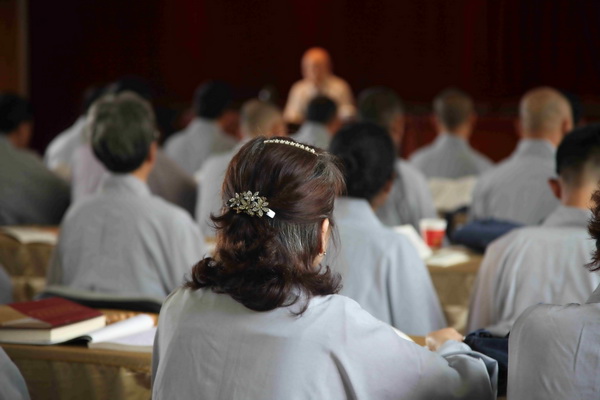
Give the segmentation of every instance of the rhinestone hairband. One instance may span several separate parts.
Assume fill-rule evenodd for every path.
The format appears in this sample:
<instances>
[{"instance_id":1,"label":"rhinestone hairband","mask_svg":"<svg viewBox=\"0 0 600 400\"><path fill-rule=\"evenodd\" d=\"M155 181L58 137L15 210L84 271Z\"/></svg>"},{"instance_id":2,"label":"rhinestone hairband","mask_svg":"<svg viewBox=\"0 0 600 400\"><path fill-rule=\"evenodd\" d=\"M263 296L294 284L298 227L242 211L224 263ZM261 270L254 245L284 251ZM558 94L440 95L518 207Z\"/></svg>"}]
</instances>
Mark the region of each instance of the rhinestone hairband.
<instances>
[{"instance_id":1,"label":"rhinestone hairband","mask_svg":"<svg viewBox=\"0 0 600 400\"><path fill-rule=\"evenodd\" d=\"M292 146L309 152L316 155L317 154L315 150L314 149L310 147L297 142L287 140L283 139L269 139L264 141L265 144L273 143L278 144L283 144Z\"/></svg>"},{"instance_id":2,"label":"rhinestone hairband","mask_svg":"<svg viewBox=\"0 0 600 400\"><path fill-rule=\"evenodd\" d=\"M252 193L251 191L247 191L240 194L236 192L234 197L230 198L228 202L229 207L236 211L238 214L244 212L249 215L261 217L266 214L269 218L274 218L275 212L266 206L269 204L266 197L259 196L259 192Z\"/></svg>"}]
</instances>

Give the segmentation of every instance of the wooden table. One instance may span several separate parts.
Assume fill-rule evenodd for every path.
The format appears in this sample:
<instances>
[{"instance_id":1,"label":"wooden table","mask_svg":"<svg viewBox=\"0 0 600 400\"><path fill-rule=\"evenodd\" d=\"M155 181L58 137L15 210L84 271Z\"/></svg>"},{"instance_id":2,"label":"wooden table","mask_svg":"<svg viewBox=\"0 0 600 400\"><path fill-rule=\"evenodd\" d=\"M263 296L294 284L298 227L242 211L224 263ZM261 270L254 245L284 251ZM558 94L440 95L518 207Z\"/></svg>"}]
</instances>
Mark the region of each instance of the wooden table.
<instances>
[{"instance_id":1,"label":"wooden table","mask_svg":"<svg viewBox=\"0 0 600 400\"><path fill-rule=\"evenodd\" d=\"M24 377L32 399L73 399L100 400L119 399L148 400L151 395L151 353L127 352L99 349L89 349L84 346L66 345L39 346L15 344L2 344L1 346L17 366ZM102 310L106 314L108 324L139 314L134 312L114 310ZM153 315L156 323L158 315Z\"/></svg>"},{"instance_id":2,"label":"wooden table","mask_svg":"<svg viewBox=\"0 0 600 400\"><path fill-rule=\"evenodd\" d=\"M474 282L482 260L482 255L477 254L465 249L456 248L469 255L469 261L448 267L439 267L428 265L429 271L449 326L453 327L465 335L470 298Z\"/></svg>"}]
</instances>

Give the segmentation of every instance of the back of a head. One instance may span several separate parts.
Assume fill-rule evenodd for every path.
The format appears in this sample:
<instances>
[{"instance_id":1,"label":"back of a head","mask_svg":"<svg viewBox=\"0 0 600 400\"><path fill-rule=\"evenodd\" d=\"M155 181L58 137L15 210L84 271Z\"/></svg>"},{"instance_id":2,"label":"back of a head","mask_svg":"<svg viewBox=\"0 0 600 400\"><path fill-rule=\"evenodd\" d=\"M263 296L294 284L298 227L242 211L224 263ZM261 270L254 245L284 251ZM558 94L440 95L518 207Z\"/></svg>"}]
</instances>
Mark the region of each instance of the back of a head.
<instances>
[{"instance_id":1,"label":"back of a head","mask_svg":"<svg viewBox=\"0 0 600 400\"><path fill-rule=\"evenodd\" d=\"M566 119L572 121L571 109L568 100L558 91L549 87L542 87L531 90L524 95L521 101L519 110L523 136L526 137L543 138L548 135L552 135L561 130L561 126Z\"/></svg>"},{"instance_id":2,"label":"back of a head","mask_svg":"<svg viewBox=\"0 0 600 400\"><path fill-rule=\"evenodd\" d=\"M594 124L576 129L564 137L557 150L556 157L556 163L557 173L565 184L574 188L589 184L596 186L600 180L600 124Z\"/></svg>"},{"instance_id":3,"label":"back of a head","mask_svg":"<svg viewBox=\"0 0 600 400\"><path fill-rule=\"evenodd\" d=\"M214 259L206 258L194 267L191 280L186 285L193 289L207 287L219 292L225 292L248 308L258 311L265 311L292 304L304 297L335 293L338 289L339 279L326 268L313 266L321 247L321 228L325 219L332 218L335 197L343 191L343 176L334 157L320 149L300 145L288 138L266 139L261 137L252 140L242 147L229 164L222 188L223 210L221 215L212 217L217 229L217 248ZM229 200L248 191L264 199L264 206L275 212L273 219L266 215L260 216L231 208Z\"/></svg>"},{"instance_id":4,"label":"back of a head","mask_svg":"<svg viewBox=\"0 0 600 400\"><path fill-rule=\"evenodd\" d=\"M282 126L283 122L282 115L279 109L274 105L269 102L262 101L257 99L251 99L242 106L240 117L240 124L242 133L244 136L252 138L260 136L272 136L273 134L274 125ZM277 134L282 135L285 133L283 132L277 132Z\"/></svg>"},{"instance_id":5,"label":"back of a head","mask_svg":"<svg viewBox=\"0 0 600 400\"><path fill-rule=\"evenodd\" d=\"M434 113L442 125L451 133L468 121L474 112L474 106L471 97L459 90L455 89L447 89L443 91L434 99L433 106Z\"/></svg>"},{"instance_id":6,"label":"back of a head","mask_svg":"<svg viewBox=\"0 0 600 400\"><path fill-rule=\"evenodd\" d=\"M370 201L381 192L387 182L394 177L395 152L392 140L385 130L379 126L371 123L356 123L342 128L334 137L330 145L329 151L340 159L344 166L344 172L348 196L365 199Z\"/></svg>"},{"instance_id":7,"label":"back of a head","mask_svg":"<svg viewBox=\"0 0 600 400\"><path fill-rule=\"evenodd\" d=\"M233 102L233 94L230 86L224 82L218 81L209 81L197 88L194 95L194 111L197 116L205 119L214 120L220 117Z\"/></svg>"},{"instance_id":8,"label":"back of a head","mask_svg":"<svg viewBox=\"0 0 600 400\"><path fill-rule=\"evenodd\" d=\"M317 96L309 102L306 115L306 120L322 124L327 124L335 118L337 114L337 106L335 102L326 96Z\"/></svg>"},{"instance_id":9,"label":"back of a head","mask_svg":"<svg viewBox=\"0 0 600 400\"><path fill-rule=\"evenodd\" d=\"M135 93L129 92L124 92L114 95L106 95L93 104L88 115L88 123L93 151L96 156L105 166L109 170L116 173L128 173L137 170L147 158L151 144L157 139L157 133L155 119L151 105Z\"/></svg>"},{"instance_id":10,"label":"back of a head","mask_svg":"<svg viewBox=\"0 0 600 400\"><path fill-rule=\"evenodd\" d=\"M5 93L0 93L0 134L7 135L17 130L22 123L32 121L33 117L33 113L31 105L29 101L13 93L3 92Z\"/></svg>"},{"instance_id":11,"label":"back of a head","mask_svg":"<svg viewBox=\"0 0 600 400\"><path fill-rule=\"evenodd\" d=\"M375 87L364 90L359 96L358 101L358 111L359 119L364 122L370 122L378 125L389 131L394 120L398 115L402 115L404 111L402 103L396 92L389 88L383 87Z\"/></svg>"}]
</instances>

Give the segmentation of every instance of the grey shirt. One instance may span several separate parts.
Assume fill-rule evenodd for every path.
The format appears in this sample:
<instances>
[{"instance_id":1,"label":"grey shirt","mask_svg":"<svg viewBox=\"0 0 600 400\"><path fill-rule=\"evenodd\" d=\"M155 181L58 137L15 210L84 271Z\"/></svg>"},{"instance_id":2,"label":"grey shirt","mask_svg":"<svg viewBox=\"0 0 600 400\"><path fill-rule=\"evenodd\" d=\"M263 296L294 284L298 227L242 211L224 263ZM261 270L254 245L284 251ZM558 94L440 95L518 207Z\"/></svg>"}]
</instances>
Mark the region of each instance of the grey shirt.
<instances>
[{"instance_id":1,"label":"grey shirt","mask_svg":"<svg viewBox=\"0 0 600 400\"><path fill-rule=\"evenodd\" d=\"M396 174L390 194L387 200L376 212L378 217L385 225L392 226L410 224L419 232L420 230L419 221L424 218L436 218L437 214L431 193L425 177L421 172L409 163L401 159L397 159L395 166Z\"/></svg>"},{"instance_id":2,"label":"grey shirt","mask_svg":"<svg viewBox=\"0 0 600 400\"><path fill-rule=\"evenodd\" d=\"M69 185L63 180L48 170L41 161L29 152L15 148L5 135L0 135L0 225L23 225L27 224L58 225L69 204L70 198L70 192Z\"/></svg>"},{"instance_id":3,"label":"grey shirt","mask_svg":"<svg viewBox=\"0 0 600 400\"><path fill-rule=\"evenodd\" d=\"M74 124L54 138L49 144L45 151L44 160L48 168L62 174L70 180L73 162L73 155L78 147L85 143L85 138L86 116L82 115L76 120Z\"/></svg>"},{"instance_id":4,"label":"grey shirt","mask_svg":"<svg viewBox=\"0 0 600 400\"><path fill-rule=\"evenodd\" d=\"M70 208L62 224L58 243L54 253L48 273L48 284L58 284L81 290L113 294L146 297L164 297L182 283L184 275L205 255L204 242L197 226L186 212L151 194L146 184L132 175L110 175L105 181L100 191L76 204Z\"/></svg>"},{"instance_id":5,"label":"grey shirt","mask_svg":"<svg viewBox=\"0 0 600 400\"><path fill-rule=\"evenodd\" d=\"M514 322L525 309L540 302L562 304L572 302L583 302L600 282L600 276L590 273L582 266L590 261L595 244L589 237L587 226L592 214L587 210L560 205L546 220L541 226L523 228L515 230L493 242L487 249L474 285L469 312L468 331L485 328L499 335L504 335L509 332Z\"/></svg>"},{"instance_id":6,"label":"grey shirt","mask_svg":"<svg viewBox=\"0 0 600 400\"><path fill-rule=\"evenodd\" d=\"M164 148L166 155L179 164L188 174L193 175L201 168L202 164L209 156L227 151L234 147L236 143L235 139L223 132L215 121L204 119L196 116L184 130L175 133L167 139Z\"/></svg>"},{"instance_id":7,"label":"grey shirt","mask_svg":"<svg viewBox=\"0 0 600 400\"><path fill-rule=\"evenodd\" d=\"M319 296L311 299L307 309L301 316L292 315L289 307L263 312L249 310L226 294L216 294L209 290L179 289L166 299L160 314L153 354L153 399L227 399L231 400L310 399L473 399L482 400L495 398L496 384L496 362L471 350L466 344L448 340L436 354L396 335L390 326L375 319L352 300L340 295Z\"/></svg>"},{"instance_id":8,"label":"grey shirt","mask_svg":"<svg viewBox=\"0 0 600 400\"><path fill-rule=\"evenodd\" d=\"M26 400L30 399L27 387L22 375L17 367L0 346L0 399L5 400Z\"/></svg>"},{"instance_id":9,"label":"grey shirt","mask_svg":"<svg viewBox=\"0 0 600 400\"><path fill-rule=\"evenodd\" d=\"M451 134L442 133L437 137L433 143L418 150L411 157L410 162L425 174L427 178L437 178L456 179L468 176L478 175L491 168L493 164L491 160L472 148L466 140Z\"/></svg>"},{"instance_id":10,"label":"grey shirt","mask_svg":"<svg viewBox=\"0 0 600 400\"><path fill-rule=\"evenodd\" d=\"M339 233L340 249L332 248L328 251L326 263L330 264L334 271L341 273L343 286L340 293L353 299L376 318L412 335L424 335L430 332L447 326L440 304L428 271L413 245L403 236L382 225L366 200L345 197L336 199L334 217Z\"/></svg>"},{"instance_id":11,"label":"grey shirt","mask_svg":"<svg viewBox=\"0 0 600 400\"><path fill-rule=\"evenodd\" d=\"M510 335L509 345L508 391L506 397L512 400L579 399L600 399L600 286L591 295L585 304L547 305L535 305L525 311L516 321Z\"/></svg>"},{"instance_id":12,"label":"grey shirt","mask_svg":"<svg viewBox=\"0 0 600 400\"><path fill-rule=\"evenodd\" d=\"M300 128L297 133L292 136L293 139L299 142L308 144L312 146L318 147L322 149L328 149L331 139L331 135L327 129L325 125L318 123L310 121L306 121Z\"/></svg>"},{"instance_id":13,"label":"grey shirt","mask_svg":"<svg viewBox=\"0 0 600 400\"><path fill-rule=\"evenodd\" d=\"M474 189L472 204L470 210L470 218L474 220L491 218L499 220L512 221L527 225L538 225L559 205L559 201L552 192L547 181L556 175L555 170L555 157L556 149L549 141L537 139L523 139L509 158L490 170L481 175Z\"/></svg>"}]
</instances>

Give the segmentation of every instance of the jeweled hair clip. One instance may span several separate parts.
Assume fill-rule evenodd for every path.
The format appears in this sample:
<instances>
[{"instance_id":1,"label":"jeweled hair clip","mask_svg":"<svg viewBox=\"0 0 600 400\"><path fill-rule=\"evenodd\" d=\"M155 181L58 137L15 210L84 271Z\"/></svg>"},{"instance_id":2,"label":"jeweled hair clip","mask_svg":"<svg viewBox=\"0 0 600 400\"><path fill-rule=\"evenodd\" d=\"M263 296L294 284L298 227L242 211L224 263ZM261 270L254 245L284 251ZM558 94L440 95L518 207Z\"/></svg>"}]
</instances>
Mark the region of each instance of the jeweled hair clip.
<instances>
[{"instance_id":1,"label":"jeweled hair clip","mask_svg":"<svg viewBox=\"0 0 600 400\"><path fill-rule=\"evenodd\" d=\"M283 144L295 147L309 152L316 155L316 151L312 148L306 145L296 142L288 140L282 139L268 139L263 142L266 144L270 144L268 143L275 144Z\"/></svg>"},{"instance_id":2,"label":"jeweled hair clip","mask_svg":"<svg viewBox=\"0 0 600 400\"><path fill-rule=\"evenodd\" d=\"M251 216L256 216L261 217L266 214L269 218L274 218L275 212L266 206L269 204L266 197L260 196L258 192L252 193L251 191L247 191L240 194L236 192L234 197L230 198L227 205L238 213L242 213L243 212Z\"/></svg>"}]
</instances>

